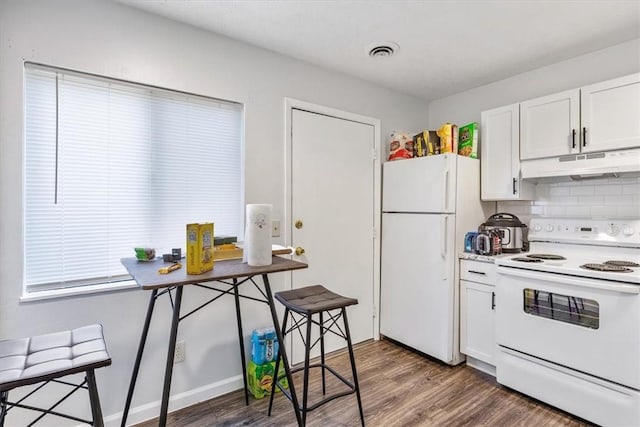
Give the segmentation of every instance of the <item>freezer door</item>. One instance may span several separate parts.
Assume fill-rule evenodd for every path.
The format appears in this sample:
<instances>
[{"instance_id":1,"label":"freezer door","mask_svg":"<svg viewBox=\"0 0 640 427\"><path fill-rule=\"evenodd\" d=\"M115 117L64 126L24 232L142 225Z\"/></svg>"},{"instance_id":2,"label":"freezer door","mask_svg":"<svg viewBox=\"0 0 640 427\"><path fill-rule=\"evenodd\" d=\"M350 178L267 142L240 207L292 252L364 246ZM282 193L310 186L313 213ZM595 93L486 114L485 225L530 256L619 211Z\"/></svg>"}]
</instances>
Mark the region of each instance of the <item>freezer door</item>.
<instances>
[{"instance_id":1,"label":"freezer door","mask_svg":"<svg viewBox=\"0 0 640 427\"><path fill-rule=\"evenodd\" d=\"M415 212L438 213L455 213L455 183L457 160L455 155L449 154L386 162L383 165L383 212Z\"/></svg>"},{"instance_id":2,"label":"freezer door","mask_svg":"<svg viewBox=\"0 0 640 427\"><path fill-rule=\"evenodd\" d=\"M454 215L406 214L383 214L382 225L381 300L381 334L450 364L453 357L454 291L453 282L455 254L453 245Z\"/></svg>"}]
</instances>

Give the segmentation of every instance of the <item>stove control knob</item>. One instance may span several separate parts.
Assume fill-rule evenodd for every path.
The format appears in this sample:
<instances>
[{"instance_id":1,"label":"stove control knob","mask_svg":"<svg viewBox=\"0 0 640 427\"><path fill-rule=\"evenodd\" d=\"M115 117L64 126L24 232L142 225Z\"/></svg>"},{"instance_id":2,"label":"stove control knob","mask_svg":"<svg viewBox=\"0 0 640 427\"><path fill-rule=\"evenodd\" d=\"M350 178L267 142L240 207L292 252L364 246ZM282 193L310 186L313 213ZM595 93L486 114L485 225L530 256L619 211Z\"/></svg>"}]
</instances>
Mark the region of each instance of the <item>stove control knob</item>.
<instances>
[{"instance_id":1,"label":"stove control knob","mask_svg":"<svg viewBox=\"0 0 640 427\"><path fill-rule=\"evenodd\" d=\"M624 235L628 237L633 235L635 231L632 227L625 227L622 231Z\"/></svg>"},{"instance_id":2,"label":"stove control knob","mask_svg":"<svg viewBox=\"0 0 640 427\"><path fill-rule=\"evenodd\" d=\"M554 226L552 224L548 224L546 227L546 231L548 232L552 232L554 230Z\"/></svg>"},{"instance_id":3,"label":"stove control knob","mask_svg":"<svg viewBox=\"0 0 640 427\"><path fill-rule=\"evenodd\" d=\"M542 226L539 224L535 224L533 228L533 231L538 232L542 231Z\"/></svg>"},{"instance_id":4,"label":"stove control knob","mask_svg":"<svg viewBox=\"0 0 640 427\"><path fill-rule=\"evenodd\" d=\"M619 232L620 231L618 227L615 225L610 225L607 230L607 234L611 235L612 236L616 236Z\"/></svg>"}]
</instances>

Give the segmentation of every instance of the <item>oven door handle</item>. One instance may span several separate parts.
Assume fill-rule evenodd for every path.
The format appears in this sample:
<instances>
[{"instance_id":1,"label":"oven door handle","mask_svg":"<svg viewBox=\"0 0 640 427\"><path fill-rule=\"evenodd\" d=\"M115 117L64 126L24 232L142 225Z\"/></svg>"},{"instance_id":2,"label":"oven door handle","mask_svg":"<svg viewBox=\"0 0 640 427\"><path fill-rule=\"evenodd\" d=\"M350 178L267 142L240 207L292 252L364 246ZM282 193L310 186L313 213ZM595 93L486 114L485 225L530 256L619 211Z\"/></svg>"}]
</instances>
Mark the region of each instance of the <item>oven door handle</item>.
<instances>
[{"instance_id":1,"label":"oven door handle","mask_svg":"<svg viewBox=\"0 0 640 427\"><path fill-rule=\"evenodd\" d=\"M601 281L588 278L575 278L557 274L541 273L499 266L497 270L498 274L502 274L508 276L527 278L541 281L591 288L606 291L630 294L640 294L640 285L624 284L605 281Z\"/></svg>"}]
</instances>

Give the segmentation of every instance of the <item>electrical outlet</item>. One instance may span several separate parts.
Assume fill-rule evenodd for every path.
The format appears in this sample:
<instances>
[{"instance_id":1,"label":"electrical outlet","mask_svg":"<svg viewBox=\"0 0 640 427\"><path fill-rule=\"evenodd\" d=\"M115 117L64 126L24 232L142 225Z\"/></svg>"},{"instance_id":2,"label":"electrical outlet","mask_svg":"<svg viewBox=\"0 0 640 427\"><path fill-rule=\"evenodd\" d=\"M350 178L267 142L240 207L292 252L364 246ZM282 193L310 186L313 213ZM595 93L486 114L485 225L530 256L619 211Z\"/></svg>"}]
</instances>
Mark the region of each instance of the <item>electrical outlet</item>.
<instances>
[{"instance_id":1,"label":"electrical outlet","mask_svg":"<svg viewBox=\"0 0 640 427\"><path fill-rule=\"evenodd\" d=\"M272 220L272 237L280 237L280 220Z\"/></svg>"},{"instance_id":2,"label":"electrical outlet","mask_svg":"<svg viewBox=\"0 0 640 427\"><path fill-rule=\"evenodd\" d=\"M183 341L178 341L180 342L176 342L176 344L174 356L174 363L179 363L184 362L185 358L185 342Z\"/></svg>"}]
</instances>

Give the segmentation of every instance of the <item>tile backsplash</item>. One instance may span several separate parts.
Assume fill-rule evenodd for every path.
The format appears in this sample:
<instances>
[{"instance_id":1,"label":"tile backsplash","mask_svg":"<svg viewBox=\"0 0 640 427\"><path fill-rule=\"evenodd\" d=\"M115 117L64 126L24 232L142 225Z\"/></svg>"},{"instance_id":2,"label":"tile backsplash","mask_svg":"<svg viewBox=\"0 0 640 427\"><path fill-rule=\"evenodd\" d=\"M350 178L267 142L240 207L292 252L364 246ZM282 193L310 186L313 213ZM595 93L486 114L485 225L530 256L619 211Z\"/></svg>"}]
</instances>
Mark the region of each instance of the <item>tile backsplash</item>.
<instances>
[{"instance_id":1,"label":"tile backsplash","mask_svg":"<svg viewBox=\"0 0 640 427\"><path fill-rule=\"evenodd\" d=\"M550 217L594 218L629 219L640 218L640 177L625 177L590 180L538 183L536 187L536 199L532 201L511 201L497 202L497 212L508 212L518 216L520 220L528 224L531 218L540 216Z\"/></svg>"}]
</instances>

